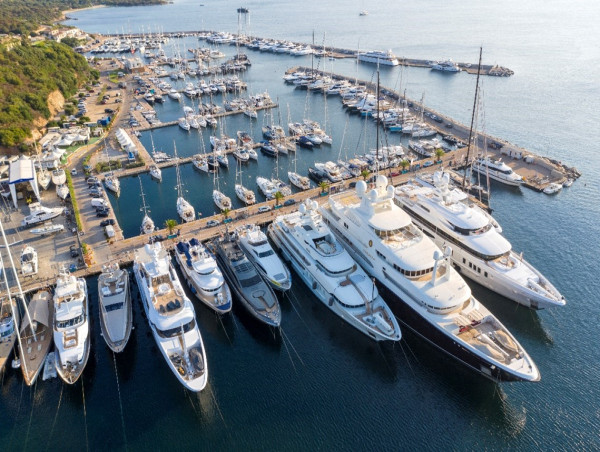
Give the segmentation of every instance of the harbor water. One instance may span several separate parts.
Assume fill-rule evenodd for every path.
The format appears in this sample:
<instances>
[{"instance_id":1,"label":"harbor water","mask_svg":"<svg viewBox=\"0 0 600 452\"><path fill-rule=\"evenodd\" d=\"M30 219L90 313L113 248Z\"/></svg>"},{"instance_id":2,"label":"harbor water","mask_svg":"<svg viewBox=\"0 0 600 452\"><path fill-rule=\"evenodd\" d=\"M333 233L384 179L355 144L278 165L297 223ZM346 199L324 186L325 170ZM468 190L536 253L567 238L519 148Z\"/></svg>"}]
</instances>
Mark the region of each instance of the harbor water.
<instances>
[{"instance_id":1,"label":"harbor water","mask_svg":"<svg viewBox=\"0 0 600 452\"><path fill-rule=\"evenodd\" d=\"M329 312L296 277L290 294L281 298L282 330L276 335L256 323L237 305L232 316L217 318L198 301L194 306L206 348L210 379L206 389L197 395L184 390L170 372L154 341L133 283L134 331L124 354L113 356L100 334L96 276L88 279L92 325L92 353L81 382L69 387L57 379L26 387L20 373L8 368L0 384L0 441L3 450L84 450L191 450L369 450L440 449L597 450L600 446L598 318L600 286L593 265L599 253L600 215L600 158L595 150L600 82L594 18L599 17L599 6L585 2L510 2L482 4L473 0L439 2L309 2L248 2L249 15L241 21L246 34L308 42L334 47L391 50L399 56L475 63L482 44L484 63L505 65L516 72L509 78L482 78L483 104L481 122L486 132L580 169L584 176L555 196L493 184L491 206L513 248L538 268L565 295L567 306L549 311L529 311L469 281L475 296L507 326L537 364L542 376L540 383L497 384L478 377L404 329L402 342L394 345L374 343ZM344 112L339 98L303 92L283 83L281 76L287 68L301 64L374 82L374 66L348 60L313 59L245 50L253 64L241 77L248 85L248 95L267 91L280 108L261 111L253 122L243 115L227 117L214 132L235 136L236 130L246 130L259 140L261 127L271 121L284 124L309 118L319 121L334 138L333 145L305 150L274 160L259 153L259 161L242 165L244 185L256 191L255 177L279 174L283 180L294 166L304 175L313 162L350 158L375 146L374 123ZM103 8L71 13L68 23L89 32L103 33L212 30L238 32L237 4L229 1L210 3L176 0L169 5L122 8ZM425 92L425 105L467 124L470 120L476 77L465 73L443 74L420 68L381 67L381 84L419 100ZM210 150L209 130L185 132L174 126L141 133L142 144L173 154L174 141L180 157ZM140 174L152 217L157 225L176 216L175 166L164 170L162 183ZM138 176L121 179L121 197L110 199L126 238L137 234L142 217ZM217 212L211 197L213 178L186 165L180 167L188 200L204 218ZM219 185L237 208L241 206L234 194L235 160L230 156L230 168L220 173ZM163 123L182 117L182 104L168 100L154 107ZM207 44L190 37L166 43L165 52L191 55L186 49ZM228 56L235 54L235 46L220 46ZM400 136L387 135L388 144L399 144ZM358 17L360 9L369 9L369 16Z\"/></svg>"}]
</instances>

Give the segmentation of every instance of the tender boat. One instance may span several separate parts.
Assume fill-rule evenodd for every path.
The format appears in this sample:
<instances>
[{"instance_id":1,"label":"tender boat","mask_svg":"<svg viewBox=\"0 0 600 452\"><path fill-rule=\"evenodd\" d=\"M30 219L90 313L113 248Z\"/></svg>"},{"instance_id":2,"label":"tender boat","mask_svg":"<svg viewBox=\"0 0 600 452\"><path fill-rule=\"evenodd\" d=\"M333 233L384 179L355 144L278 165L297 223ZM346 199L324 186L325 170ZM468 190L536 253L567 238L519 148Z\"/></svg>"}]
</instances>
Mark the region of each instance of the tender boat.
<instances>
[{"instance_id":1,"label":"tender boat","mask_svg":"<svg viewBox=\"0 0 600 452\"><path fill-rule=\"evenodd\" d=\"M133 268L147 318L156 343L171 371L185 388L195 392L201 391L206 385L208 378L208 370L204 345L196 320L193 304L185 294L172 264L168 252L162 247L160 241L136 250Z\"/></svg>"},{"instance_id":2,"label":"tender boat","mask_svg":"<svg viewBox=\"0 0 600 452\"><path fill-rule=\"evenodd\" d=\"M32 246L28 245L23 248L20 258L21 268L21 272L23 276L32 276L38 273L38 256L36 250Z\"/></svg>"},{"instance_id":3,"label":"tender boat","mask_svg":"<svg viewBox=\"0 0 600 452\"><path fill-rule=\"evenodd\" d=\"M25 382L29 386L33 385L42 369L53 342L52 326L53 324L53 307L51 294L46 290L40 290L32 298L27 308L29 314L24 316L20 331L20 341L23 346L20 349L20 356L21 368Z\"/></svg>"},{"instance_id":4,"label":"tender boat","mask_svg":"<svg viewBox=\"0 0 600 452\"><path fill-rule=\"evenodd\" d=\"M523 178L512 170L511 168L499 159L497 160L493 160L489 157L479 157L472 165L473 170L485 176L489 174L489 178L511 186L519 186L523 183Z\"/></svg>"},{"instance_id":5,"label":"tender boat","mask_svg":"<svg viewBox=\"0 0 600 452\"><path fill-rule=\"evenodd\" d=\"M549 195L551 194L555 194L562 190L563 186L562 184L556 183L550 183L548 186L543 189L544 193Z\"/></svg>"},{"instance_id":6,"label":"tender boat","mask_svg":"<svg viewBox=\"0 0 600 452\"><path fill-rule=\"evenodd\" d=\"M281 326L281 311L278 300L270 286L262 279L254 266L245 255L231 235L226 237L213 240L212 244L215 250L217 261L229 285L239 300L252 316L267 325L275 327Z\"/></svg>"},{"instance_id":7,"label":"tender boat","mask_svg":"<svg viewBox=\"0 0 600 452\"><path fill-rule=\"evenodd\" d=\"M56 368L59 375L66 384L73 384L79 379L88 361L90 349L89 318L87 285L84 278L77 278L63 269L58 277L54 294L54 315L53 334L56 353Z\"/></svg>"},{"instance_id":8,"label":"tender boat","mask_svg":"<svg viewBox=\"0 0 600 452\"><path fill-rule=\"evenodd\" d=\"M4 296L0 299L0 374L2 373L7 362L10 356L17 338L17 334L19 321L19 313L15 299Z\"/></svg>"},{"instance_id":9,"label":"tender boat","mask_svg":"<svg viewBox=\"0 0 600 452\"><path fill-rule=\"evenodd\" d=\"M410 216L394 203L394 187L388 185L386 176L378 175L374 187L368 191L366 181L357 182L355 191L330 195L328 202L321 210L323 217L349 253L375 278L383 295L394 302L395 312L399 321L431 344L479 374L496 381L539 381L539 370L531 358L501 322L473 296L467 284L452 266L450 260L453 250L446 246L443 252L421 231L412 223Z\"/></svg>"},{"instance_id":10,"label":"tender boat","mask_svg":"<svg viewBox=\"0 0 600 452\"><path fill-rule=\"evenodd\" d=\"M190 289L196 296L200 300L207 306L219 314L224 314L230 312L232 307L232 302L230 290L213 256L195 237L187 241L182 241L178 243L175 249L175 258Z\"/></svg>"},{"instance_id":11,"label":"tender boat","mask_svg":"<svg viewBox=\"0 0 600 452\"><path fill-rule=\"evenodd\" d=\"M50 208L43 206L38 202L34 202L29 204L30 214L23 219L21 223L22 226L30 226L50 220L57 217L63 213L64 209L59 207L60 208Z\"/></svg>"},{"instance_id":12,"label":"tender boat","mask_svg":"<svg viewBox=\"0 0 600 452\"><path fill-rule=\"evenodd\" d=\"M239 227L236 231L240 248L245 252L246 256L255 266L259 273L263 278L274 290L283 291L290 290L292 282L290 272L273 250L264 232L256 225L248 225Z\"/></svg>"},{"instance_id":13,"label":"tender boat","mask_svg":"<svg viewBox=\"0 0 600 452\"><path fill-rule=\"evenodd\" d=\"M300 205L298 212L277 217L268 229L269 235L300 277L322 303L351 326L376 341L399 341L401 337L400 329L393 313L379 294L374 283L335 238L317 210L318 204L311 200Z\"/></svg>"},{"instance_id":14,"label":"tender boat","mask_svg":"<svg viewBox=\"0 0 600 452\"><path fill-rule=\"evenodd\" d=\"M129 275L127 271L119 268L117 262L103 267L103 271L98 278L99 312L100 316L100 323L102 334L107 345L113 352L118 353L123 351L129 339L132 328L132 304L129 283Z\"/></svg>"},{"instance_id":15,"label":"tender boat","mask_svg":"<svg viewBox=\"0 0 600 452\"><path fill-rule=\"evenodd\" d=\"M501 227L489 214L472 202L466 194L457 188L449 188L450 177L448 173L434 172L432 184L420 179L398 187L395 191L395 203L411 216L416 225L434 240L439 247L449 244L453 246L452 262L462 275L507 298L530 308L539 309L565 305L565 299L545 277L520 255L513 251L510 243L501 234Z\"/></svg>"},{"instance_id":16,"label":"tender boat","mask_svg":"<svg viewBox=\"0 0 600 452\"><path fill-rule=\"evenodd\" d=\"M54 170L53 169L51 178L53 183L56 185L61 185L66 183L66 174L63 168L58 168Z\"/></svg>"}]
</instances>

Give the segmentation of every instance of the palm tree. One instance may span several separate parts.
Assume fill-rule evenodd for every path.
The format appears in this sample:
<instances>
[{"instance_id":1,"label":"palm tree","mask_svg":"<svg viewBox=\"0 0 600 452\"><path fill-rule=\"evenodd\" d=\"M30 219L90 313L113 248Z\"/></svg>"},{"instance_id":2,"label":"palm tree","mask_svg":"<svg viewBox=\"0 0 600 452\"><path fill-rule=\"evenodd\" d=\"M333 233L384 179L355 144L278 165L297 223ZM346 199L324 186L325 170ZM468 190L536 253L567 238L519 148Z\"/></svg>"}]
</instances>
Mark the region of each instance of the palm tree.
<instances>
[{"instance_id":1,"label":"palm tree","mask_svg":"<svg viewBox=\"0 0 600 452\"><path fill-rule=\"evenodd\" d=\"M360 174L364 181L368 181L367 180L370 174L370 171L367 169L363 169Z\"/></svg>"},{"instance_id":2,"label":"palm tree","mask_svg":"<svg viewBox=\"0 0 600 452\"><path fill-rule=\"evenodd\" d=\"M221 211L223 212L221 212L224 218L224 222L227 222L228 217L230 212L231 212L231 209L227 208L226 208Z\"/></svg>"},{"instance_id":3,"label":"palm tree","mask_svg":"<svg viewBox=\"0 0 600 452\"><path fill-rule=\"evenodd\" d=\"M441 161L443 156L444 156L445 152L441 148L437 148L435 151L435 155L437 159L437 161Z\"/></svg>"},{"instance_id":4,"label":"palm tree","mask_svg":"<svg viewBox=\"0 0 600 452\"><path fill-rule=\"evenodd\" d=\"M327 191L329 187L329 183L325 182L327 181L323 181L319 183L319 187L321 188L321 193L323 194Z\"/></svg>"},{"instance_id":5,"label":"palm tree","mask_svg":"<svg viewBox=\"0 0 600 452\"><path fill-rule=\"evenodd\" d=\"M276 204L276 206L279 206L280 202L284 197L284 195L279 191L277 191L274 195L275 200Z\"/></svg>"},{"instance_id":6,"label":"palm tree","mask_svg":"<svg viewBox=\"0 0 600 452\"><path fill-rule=\"evenodd\" d=\"M168 235L170 236L173 235L173 231L176 227L178 224L177 220L173 219L167 219L164 224L168 231Z\"/></svg>"},{"instance_id":7,"label":"palm tree","mask_svg":"<svg viewBox=\"0 0 600 452\"><path fill-rule=\"evenodd\" d=\"M402 159L400 163L400 167L401 166L403 171L404 171L410 166L410 162L406 159Z\"/></svg>"}]
</instances>

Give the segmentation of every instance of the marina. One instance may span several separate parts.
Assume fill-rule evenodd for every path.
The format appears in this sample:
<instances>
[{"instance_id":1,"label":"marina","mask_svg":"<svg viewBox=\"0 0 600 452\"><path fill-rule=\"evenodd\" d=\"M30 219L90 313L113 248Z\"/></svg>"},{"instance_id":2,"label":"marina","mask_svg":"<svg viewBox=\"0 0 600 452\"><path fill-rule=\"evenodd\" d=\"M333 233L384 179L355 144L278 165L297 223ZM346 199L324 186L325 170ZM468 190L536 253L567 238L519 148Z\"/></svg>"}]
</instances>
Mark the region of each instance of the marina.
<instances>
[{"instance_id":1,"label":"marina","mask_svg":"<svg viewBox=\"0 0 600 452\"><path fill-rule=\"evenodd\" d=\"M72 24L93 32L97 41L84 50L111 94L105 135L68 154L56 179L70 188L64 200L50 183L37 199L32 187L18 184L19 200L5 190L0 218L8 240L0 250L11 294L26 293L32 320L18 300L22 340L34 346L22 348L21 367L9 360L3 375L0 408L8 417L0 432L7 447L144 449L178 447L185 451L203 443L218 450L265 448L279 450L421 447L442 450L450 441L459 449L532 449L536 443L558 450L597 448L594 367L598 285L592 275L595 247L581 246L580 238L597 236L597 159L589 154L589 103L587 72L571 53L568 70L560 71L544 57L565 46L531 21L531 30L504 22L493 5L465 5L464 19L486 31L480 40L442 4L426 13L410 5L337 9L340 24L318 25L331 15L330 4L288 5L285 12L267 5L198 4L179 0L171 4L74 12ZM247 86L244 90L189 94L231 76ZM524 21L541 14L550 31L556 5L524 6ZM52 351L42 360L48 328L56 329L65 359ZM398 59L397 66L358 61L357 55L377 50L376 58ZM226 74L225 60L232 61L243 50L250 66ZM493 64L477 66L473 42L484 42L484 62L505 62L512 70ZM232 104L266 94L272 101L228 111ZM56 319L35 305L69 303ZM531 32L546 37L535 54L519 47L532 44ZM145 68L128 74L127 57L139 58ZM574 31L568 14L560 14L566 35ZM183 218L180 200L184 200L194 213ZM440 58L433 60L400 57L404 54ZM88 103L103 99L99 88ZM9 250L18 268L9 268Z\"/></svg>"}]
</instances>

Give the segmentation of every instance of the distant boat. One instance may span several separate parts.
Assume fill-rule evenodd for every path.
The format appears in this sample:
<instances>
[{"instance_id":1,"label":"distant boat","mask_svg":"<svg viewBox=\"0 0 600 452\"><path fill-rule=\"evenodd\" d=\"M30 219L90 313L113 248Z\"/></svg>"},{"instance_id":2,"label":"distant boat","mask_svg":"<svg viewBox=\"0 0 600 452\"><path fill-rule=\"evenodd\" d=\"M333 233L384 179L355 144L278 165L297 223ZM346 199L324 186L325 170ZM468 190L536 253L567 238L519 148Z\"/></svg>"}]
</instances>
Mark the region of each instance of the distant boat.
<instances>
[{"instance_id":1,"label":"distant boat","mask_svg":"<svg viewBox=\"0 0 600 452\"><path fill-rule=\"evenodd\" d=\"M359 14L359 16L366 16L370 13L366 10L362 10Z\"/></svg>"},{"instance_id":2,"label":"distant boat","mask_svg":"<svg viewBox=\"0 0 600 452\"><path fill-rule=\"evenodd\" d=\"M238 13L242 13L244 14L249 13L249 9L244 7L241 7L237 8L237 10Z\"/></svg>"}]
</instances>

